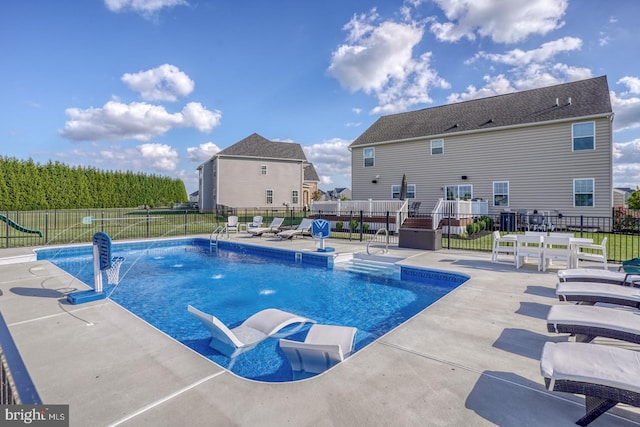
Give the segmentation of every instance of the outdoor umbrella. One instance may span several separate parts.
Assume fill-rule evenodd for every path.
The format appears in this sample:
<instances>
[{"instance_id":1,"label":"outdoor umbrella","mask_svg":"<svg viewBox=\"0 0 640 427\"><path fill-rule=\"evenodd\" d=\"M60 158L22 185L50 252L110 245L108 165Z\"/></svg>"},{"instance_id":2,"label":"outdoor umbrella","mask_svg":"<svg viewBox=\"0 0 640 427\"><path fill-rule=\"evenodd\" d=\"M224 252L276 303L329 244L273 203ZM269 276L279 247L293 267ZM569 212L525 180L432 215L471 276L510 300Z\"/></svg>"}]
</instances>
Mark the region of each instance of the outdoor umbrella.
<instances>
[{"instance_id":1,"label":"outdoor umbrella","mask_svg":"<svg viewBox=\"0 0 640 427\"><path fill-rule=\"evenodd\" d=\"M406 174L403 174L400 191L400 194L399 199L401 200L405 200L407 196L407 187Z\"/></svg>"}]
</instances>

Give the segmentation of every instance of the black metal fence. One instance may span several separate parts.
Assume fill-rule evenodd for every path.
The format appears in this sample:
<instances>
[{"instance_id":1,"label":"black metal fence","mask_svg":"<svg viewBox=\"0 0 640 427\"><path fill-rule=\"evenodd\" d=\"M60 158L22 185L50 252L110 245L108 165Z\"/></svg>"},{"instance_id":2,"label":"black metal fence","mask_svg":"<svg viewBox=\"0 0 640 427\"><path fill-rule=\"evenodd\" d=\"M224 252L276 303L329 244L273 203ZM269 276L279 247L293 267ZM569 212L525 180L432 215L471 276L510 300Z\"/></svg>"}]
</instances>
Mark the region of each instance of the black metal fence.
<instances>
[{"instance_id":1,"label":"black metal fence","mask_svg":"<svg viewBox=\"0 0 640 427\"><path fill-rule=\"evenodd\" d=\"M208 234L226 223L230 215L238 216L240 224L252 222L254 216L262 216L264 225L269 224L274 217L285 217L284 228L296 227L303 217L323 218L331 222L332 232L331 237L359 241L375 240L393 245L399 245L399 216L394 212L318 212L312 215L307 210L285 208L278 209L236 209L205 213L187 209L102 209L0 212L0 248L49 245L90 242L94 233L98 231L106 232L115 240ZM491 251L493 239L492 232L498 230L501 234L522 233L532 229L549 232L572 232L578 237L592 238L598 244L607 236L607 255L610 261L618 262L640 256L640 219L634 213L607 217L567 216L546 216L538 221L515 212L503 212L499 214L460 218L451 212L447 218L432 218L430 214L414 214L408 220L413 221L411 227L431 228L434 221L438 221L437 228L442 229L442 248L478 251ZM388 233L379 233L382 228Z\"/></svg>"}]
</instances>

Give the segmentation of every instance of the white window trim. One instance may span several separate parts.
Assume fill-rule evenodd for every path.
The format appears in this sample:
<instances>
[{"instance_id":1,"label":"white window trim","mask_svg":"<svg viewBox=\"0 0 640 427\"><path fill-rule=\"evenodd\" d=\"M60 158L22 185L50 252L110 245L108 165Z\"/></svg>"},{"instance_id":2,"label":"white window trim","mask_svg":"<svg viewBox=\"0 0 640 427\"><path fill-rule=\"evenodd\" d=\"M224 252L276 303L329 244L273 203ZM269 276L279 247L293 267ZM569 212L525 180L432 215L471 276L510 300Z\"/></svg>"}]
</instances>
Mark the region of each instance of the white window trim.
<instances>
[{"instance_id":1,"label":"white window trim","mask_svg":"<svg viewBox=\"0 0 640 427\"><path fill-rule=\"evenodd\" d=\"M274 196L274 191L271 189L266 189L265 192L265 203L269 205L269 204L273 204ZM271 202L269 202L269 192L271 195Z\"/></svg>"},{"instance_id":2,"label":"white window trim","mask_svg":"<svg viewBox=\"0 0 640 427\"><path fill-rule=\"evenodd\" d=\"M440 138L442 139L439 139L431 140L431 154L432 156L437 155L443 155L444 153L444 139ZM434 153L434 142L441 142L442 144L441 149L442 147L442 152L440 153Z\"/></svg>"},{"instance_id":3,"label":"white window trim","mask_svg":"<svg viewBox=\"0 0 640 427\"><path fill-rule=\"evenodd\" d=\"M466 186L470 187L471 193L471 197L468 199L470 200L474 198L473 193L473 185L471 184L452 184L450 185L446 185L443 187L444 191L444 195L443 199L448 201L447 196L447 188L450 187L457 187L457 192L459 196L460 192L460 190L459 192L460 187Z\"/></svg>"},{"instance_id":4,"label":"white window trim","mask_svg":"<svg viewBox=\"0 0 640 427\"><path fill-rule=\"evenodd\" d=\"M373 167L375 166L375 148L371 147L368 147L363 149L363 166L364 168ZM373 164L369 166L366 165L366 160L370 158L373 159ZM371 151L373 155L369 157L368 157L365 155L367 151L367 150L371 150Z\"/></svg>"},{"instance_id":5,"label":"white window trim","mask_svg":"<svg viewBox=\"0 0 640 427\"><path fill-rule=\"evenodd\" d=\"M417 198L417 185L415 184L407 184L407 200ZM391 199L394 200L399 200L400 193L401 189L401 185L399 184L394 184L392 185L391 186ZM413 197L409 197L409 196L412 192L413 193ZM410 190L410 188L413 188L413 191ZM395 192L394 189L398 189ZM397 195L397 197L393 196Z\"/></svg>"},{"instance_id":6,"label":"white window trim","mask_svg":"<svg viewBox=\"0 0 640 427\"><path fill-rule=\"evenodd\" d=\"M268 169L267 165L264 165L264 164L260 166L260 175L267 175L268 171Z\"/></svg>"},{"instance_id":7,"label":"white window trim","mask_svg":"<svg viewBox=\"0 0 640 427\"><path fill-rule=\"evenodd\" d=\"M595 208L596 204L595 194L596 196L595 178L577 178L573 180L572 199L573 207L576 208ZM586 180L590 180L592 183L592 206L579 206L575 204L577 192L576 191L576 181L583 181ZM587 194L585 193L579 193L580 194Z\"/></svg>"},{"instance_id":8,"label":"white window trim","mask_svg":"<svg viewBox=\"0 0 640 427\"><path fill-rule=\"evenodd\" d=\"M299 194L298 190L292 190L291 197L292 195L292 204L297 205L299 202Z\"/></svg>"},{"instance_id":9,"label":"white window trim","mask_svg":"<svg viewBox=\"0 0 640 427\"><path fill-rule=\"evenodd\" d=\"M595 151L596 147L596 125L595 121L587 121L585 122L580 122L572 123L571 127L572 133L571 144L572 142L572 151L574 152ZM593 125L593 148L591 149L586 149L576 150L575 147L574 126L577 125L582 124L586 124L588 123L592 123Z\"/></svg>"},{"instance_id":10,"label":"white window trim","mask_svg":"<svg viewBox=\"0 0 640 427\"><path fill-rule=\"evenodd\" d=\"M493 181L492 188L493 188L493 192L492 203L494 207L502 207L506 206L506 207L510 206L510 186L509 181ZM506 183L507 189L507 194L506 192L507 200L507 205L496 205L495 202L495 195L496 197L495 186L497 184L504 184L502 183Z\"/></svg>"}]
</instances>

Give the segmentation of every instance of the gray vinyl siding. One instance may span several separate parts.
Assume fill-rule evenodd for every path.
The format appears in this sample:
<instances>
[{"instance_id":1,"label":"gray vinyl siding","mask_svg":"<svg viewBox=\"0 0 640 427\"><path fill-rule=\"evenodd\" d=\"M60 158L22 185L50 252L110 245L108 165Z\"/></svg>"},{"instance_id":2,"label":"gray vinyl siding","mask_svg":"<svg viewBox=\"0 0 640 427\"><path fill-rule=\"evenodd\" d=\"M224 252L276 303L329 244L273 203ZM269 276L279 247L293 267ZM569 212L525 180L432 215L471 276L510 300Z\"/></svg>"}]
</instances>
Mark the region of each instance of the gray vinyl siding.
<instances>
[{"instance_id":1,"label":"gray vinyl siding","mask_svg":"<svg viewBox=\"0 0 640 427\"><path fill-rule=\"evenodd\" d=\"M424 203L422 209L431 210L439 198L444 198L444 187L450 185L469 184L473 186L473 197L489 200L489 212L493 214L503 211L503 207L493 207L493 181L509 181L510 209L535 209L570 215L611 216L612 202L612 133L611 122L608 117L593 120L596 124L596 150L572 152L572 124L585 121L580 119L560 123L544 124L475 133L444 136L444 154L431 156L431 140L442 138L438 136L413 141L375 144L375 167L363 168L363 146L352 146L352 192L354 200L379 199L391 199L391 185L401 183L402 177L406 173L408 184L416 184L416 200ZM595 207L573 208L573 182L574 178L595 178ZM380 176L375 184L371 182L376 176Z\"/></svg>"},{"instance_id":2,"label":"gray vinyl siding","mask_svg":"<svg viewBox=\"0 0 640 427\"><path fill-rule=\"evenodd\" d=\"M291 207L302 207L302 199L303 163L294 161L259 159L228 157L218 157L218 204L239 208L283 207L286 203ZM273 189L273 204L266 205L266 189ZM292 204L292 190L298 190L298 204ZM261 165L267 165L267 175L261 175Z\"/></svg>"}]
</instances>

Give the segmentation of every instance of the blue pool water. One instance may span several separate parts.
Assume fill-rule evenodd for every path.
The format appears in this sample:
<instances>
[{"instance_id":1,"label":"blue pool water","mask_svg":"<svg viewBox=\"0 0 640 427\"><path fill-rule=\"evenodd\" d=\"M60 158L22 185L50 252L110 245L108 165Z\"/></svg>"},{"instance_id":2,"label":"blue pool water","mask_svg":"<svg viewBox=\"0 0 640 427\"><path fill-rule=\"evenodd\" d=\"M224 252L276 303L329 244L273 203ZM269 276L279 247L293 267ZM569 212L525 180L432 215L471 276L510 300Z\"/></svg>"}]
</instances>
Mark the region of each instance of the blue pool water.
<instances>
[{"instance_id":1,"label":"blue pool water","mask_svg":"<svg viewBox=\"0 0 640 427\"><path fill-rule=\"evenodd\" d=\"M111 254L127 258L120 269L120 283L110 295L111 299L160 330L214 362L245 378L271 382L290 381L304 377L299 374L294 375L275 338L270 338L232 360L209 347L210 336L200 322L186 310L189 304L218 318L230 327L236 326L255 312L272 307L298 314L320 323L353 326L359 328L354 341L356 352L416 314L469 278L463 274L403 267L400 280L333 269L331 257L310 252L296 253L291 251L221 242L218 251L210 252L208 239L178 239L167 241L114 244ZM38 250L38 259L46 259L93 287L92 248L86 247ZM295 340L303 341L309 326L288 337Z\"/></svg>"}]
</instances>

